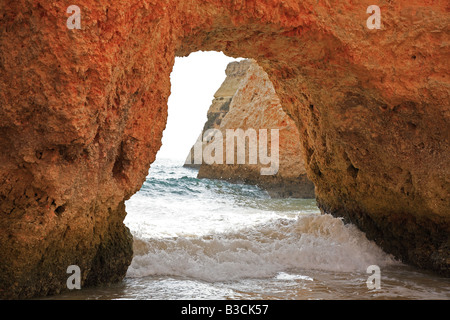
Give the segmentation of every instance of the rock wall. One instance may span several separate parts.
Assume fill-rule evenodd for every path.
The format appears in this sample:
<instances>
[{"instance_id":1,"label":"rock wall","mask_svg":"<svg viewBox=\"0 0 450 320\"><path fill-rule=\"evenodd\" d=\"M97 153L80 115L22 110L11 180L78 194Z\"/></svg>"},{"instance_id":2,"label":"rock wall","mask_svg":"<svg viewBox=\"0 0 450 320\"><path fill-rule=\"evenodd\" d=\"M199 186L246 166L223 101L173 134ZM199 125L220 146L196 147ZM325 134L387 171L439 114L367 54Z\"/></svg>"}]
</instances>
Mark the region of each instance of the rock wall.
<instances>
[{"instance_id":1,"label":"rock wall","mask_svg":"<svg viewBox=\"0 0 450 320\"><path fill-rule=\"evenodd\" d=\"M232 62L227 68L227 75L231 73L226 79L219 92L225 87L233 88L235 93L226 100L227 111L218 112L214 101L208 112L208 120L204 127L203 132L209 129L219 129L223 138L223 157L221 157L221 164L208 164L204 162L200 166L198 176L200 178L220 179L257 185L268 192L273 197L314 198L314 185L307 177L301 146L299 133L295 123L283 110L272 84L264 70L253 60L244 60L240 62ZM257 134L253 150L260 152L259 129L267 130L268 140L264 154L270 154L272 149L271 130L277 130L278 138L276 157L272 157L271 161L276 161L276 171L272 174L261 174L261 168L269 168L272 164L262 164L259 157L254 165L250 163L249 151L249 140L243 149L246 156L244 164L237 164L238 147L233 148L233 164L227 163L226 155L227 147L227 130L234 130L241 129L246 133L253 129ZM234 81L236 77L229 71L239 69L244 71L238 82ZM214 142L204 143L203 149ZM190 154L194 154L194 149Z\"/></svg>"},{"instance_id":2,"label":"rock wall","mask_svg":"<svg viewBox=\"0 0 450 320\"><path fill-rule=\"evenodd\" d=\"M160 146L167 115L167 100L170 93L170 75L175 55L184 56L198 50L222 51L229 56L253 58L269 75L285 112L294 120L300 133L308 175L315 184L317 201L322 210L354 223L388 252L409 263L450 276L450 171L449 47L447 43L450 22L448 3L418 0L380 1L381 29L368 29L366 8L374 3L366 0L360 2L272 0L267 1L79 0L77 4L81 11L81 29L67 29L68 3L38 0L0 0L0 191L0 296L4 298L46 295L66 289L67 265L78 264L82 271L82 286L117 281L123 276L131 258L131 238L123 223L125 201L140 188Z\"/></svg>"},{"instance_id":3,"label":"rock wall","mask_svg":"<svg viewBox=\"0 0 450 320\"><path fill-rule=\"evenodd\" d=\"M233 97L240 85L247 72L247 71L250 66L250 60L244 60L239 62L232 62L228 64L225 71L226 77L224 81L214 95L214 98L210 107L207 112L207 120L197 141L203 144L203 133L210 129L219 129L222 120L229 111L231 102ZM195 156L194 145L190 151L183 166L193 168L200 169L201 163L196 163Z\"/></svg>"}]
</instances>

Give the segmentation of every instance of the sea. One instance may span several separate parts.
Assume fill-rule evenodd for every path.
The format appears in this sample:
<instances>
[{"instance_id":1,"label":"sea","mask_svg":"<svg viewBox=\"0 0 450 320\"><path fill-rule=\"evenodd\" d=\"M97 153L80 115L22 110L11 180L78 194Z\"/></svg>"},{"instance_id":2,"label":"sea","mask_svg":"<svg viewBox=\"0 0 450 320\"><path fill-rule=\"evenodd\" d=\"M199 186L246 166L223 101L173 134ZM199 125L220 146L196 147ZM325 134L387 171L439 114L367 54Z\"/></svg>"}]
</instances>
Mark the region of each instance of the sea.
<instances>
[{"instance_id":1,"label":"sea","mask_svg":"<svg viewBox=\"0 0 450 320\"><path fill-rule=\"evenodd\" d=\"M124 222L130 230L134 238L134 256L123 282L111 285L69 291L48 299L103 300L370 300L450 300L450 279L403 264L385 252L353 225L327 214L321 214L314 199L271 199L267 192L251 185L234 184L219 180L197 179L197 170L183 167L183 161L158 158L151 166L148 176L140 191L126 202L127 215Z\"/></svg>"}]
</instances>

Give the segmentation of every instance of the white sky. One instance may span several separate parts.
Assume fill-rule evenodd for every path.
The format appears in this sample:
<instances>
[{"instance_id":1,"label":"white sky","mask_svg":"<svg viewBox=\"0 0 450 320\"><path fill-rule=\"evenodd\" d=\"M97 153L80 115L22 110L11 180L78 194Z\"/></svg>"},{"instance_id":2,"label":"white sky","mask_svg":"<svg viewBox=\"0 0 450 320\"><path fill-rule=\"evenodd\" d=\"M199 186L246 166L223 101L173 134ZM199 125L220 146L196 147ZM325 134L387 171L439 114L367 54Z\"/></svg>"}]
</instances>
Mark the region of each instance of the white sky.
<instances>
[{"instance_id":1,"label":"white sky","mask_svg":"<svg viewBox=\"0 0 450 320\"><path fill-rule=\"evenodd\" d=\"M168 122L165 130L163 134L162 146L156 158L170 158L184 161L193 145L200 134L203 127L207 119L207 112L214 98L214 94L219 88L226 76L225 71L226 67L230 62L241 59L236 59L225 56L222 52L195 52L186 57L177 57L175 63L171 76L171 95L168 102Z\"/></svg>"}]
</instances>

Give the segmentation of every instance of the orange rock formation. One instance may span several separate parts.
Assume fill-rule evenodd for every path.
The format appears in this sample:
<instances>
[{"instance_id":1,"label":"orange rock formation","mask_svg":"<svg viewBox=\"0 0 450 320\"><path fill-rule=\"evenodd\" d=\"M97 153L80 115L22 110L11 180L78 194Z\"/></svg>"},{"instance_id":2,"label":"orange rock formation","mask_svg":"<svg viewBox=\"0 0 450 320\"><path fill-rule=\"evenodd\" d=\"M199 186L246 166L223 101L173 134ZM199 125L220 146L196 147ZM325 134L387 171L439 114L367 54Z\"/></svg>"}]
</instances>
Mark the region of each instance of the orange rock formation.
<instances>
[{"instance_id":1,"label":"orange rock formation","mask_svg":"<svg viewBox=\"0 0 450 320\"><path fill-rule=\"evenodd\" d=\"M314 184L307 178L303 154L301 148L300 137L295 123L283 110L278 97L266 73L252 60L244 60L239 62L232 62L227 67L227 77L215 95L215 99L208 112L208 119L203 131L214 128L220 130L223 141L223 151L220 158L222 164L210 164L203 162L199 169L198 178L220 179L257 185L266 190L273 197L283 197L314 198ZM245 133L255 132L256 138L251 148L248 140L244 148L234 147L233 152L233 165L227 162L228 141L227 130L234 132L241 130ZM278 148L276 154L270 156L270 163L263 165L258 155L261 150L263 154L271 154L272 144ZM268 141L264 148L260 143L259 130L267 130ZM245 164L238 164L237 160L239 151L246 156ZM277 129L278 143L273 144L271 138L271 131ZM250 151L252 147L256 155L254 164L250 163ZM262 174L261 168L274 173ZM191 155L196 154L194 146ZM204 143L204 149L208 144ZM212 140L211 144L217 143Z\"/></svg>"},{"instance_id":2,"label":"orange rock formation","mask_svg":"<svg viewBox=\"0 0 450 320\"><path fill-rule=\"evenodd\" d=\"M232 100L242 81L245 77L250 66L250 60L244 60L240 62L236 61L228 64L225 71L226 77L224 81L216 92L215 92L213 101L207 112L207 120L197 141L202 142L203 145L203 138L204 132L210 129L219 129L223 118L225 117L229 110ZM185 162L184 166L199 169L202 161L197 161L201 163L196 163L194 148L195 144L193 145Z\"/></svg>"},{"instance_id":3,"label":"orange rock formation","mask_svg":"<svg viewBox=\"0 0 450 320\"><path fill-rule=\"evenodd\" d=\"M176 55L183 56L198 50L218 50L232 56L253 58L268 73L285 111L295 122L300 133L307 171L316 188L316 196L321 209L354 223L386 250L408 263L449 275L450 187L450 163L449 50L448 41L450 20L448 2L418 0L380 1L382 29L368 29L366 8L373 2L270 0L266 1L80 0L75 4L81 9L81 29L69 29L66 22L70 15L65 1L0 0L0 297L27 297L55 293L66 288L68 265L79 265L82 272L82 286L117 281L123 277L131 258L132 237L124 225L124 202L140 188L160 146L167 115L167 100L170 93L170 74Z\"/></svg>"}]
</instances>

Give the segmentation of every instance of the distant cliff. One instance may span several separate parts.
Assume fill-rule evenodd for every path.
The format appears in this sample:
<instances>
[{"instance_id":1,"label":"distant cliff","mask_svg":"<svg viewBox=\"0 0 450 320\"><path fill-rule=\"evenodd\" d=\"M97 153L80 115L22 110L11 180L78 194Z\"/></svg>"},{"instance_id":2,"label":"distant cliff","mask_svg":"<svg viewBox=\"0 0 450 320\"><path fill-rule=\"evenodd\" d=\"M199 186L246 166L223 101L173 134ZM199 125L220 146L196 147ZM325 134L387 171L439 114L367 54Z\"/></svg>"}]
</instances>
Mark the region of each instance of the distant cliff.
<instances>
[{"instance_id":1,"label":"distant cliff","mask_svg":"<svg viewBox=\"0 0 450 320\"><path fill-rule=\"evenodd\" d=\"M282 109L279 98L276 94L272 84L264 70L251 60L242 60L244 61L230 63L226 71L227 77L217 92L208 113L208 119L199 138L209 129L219 129L224 140L222 164L208 164L203 161L201 165L194 162L195 144L192 148L185 165L199 168L198 178L224 179L228 181L245 183L257 185L268 191L271 196L278 197L314 198L314 185L307 177L300 142L299 132L294 122ZM258 155L261 150L260 130L267 131L267 155L274 156L270 152L272 144L271 130L278 129L279 149L276 167L274 174L261 175L261 169L270 166L259 161L250 164L248 140L245 147L245 164L237 164L237 154L231 156L236 160L232 165L226 161L226 142L227 130L237 131L238 128L247 133L256 132ZM202 151L209 144L214 142L207 139L202 144ZM234 147L234 153L238 152L238 148Z\"/></svg>"},{"instance_id":2,"label":"distant cliff","mask_svg":"<svg viewBox=\"0 0 450 320\"><path fill-rule=\"evenodd\" d=\"M230 105L233 97L247 73L247 71L251 64L251 60L244 60L229 63L225 71L226 77L224 81L214 95L214 98L210 107L207 113L207 120L199 137L200 140L206 130L211 129L216 129L220 128L221 121L229 111ZM195 163L194 158L194 145L190 151L183 166L186 167L195 168L199 169L201 165L200 163Z\"/></svg>"}]
</instances>

